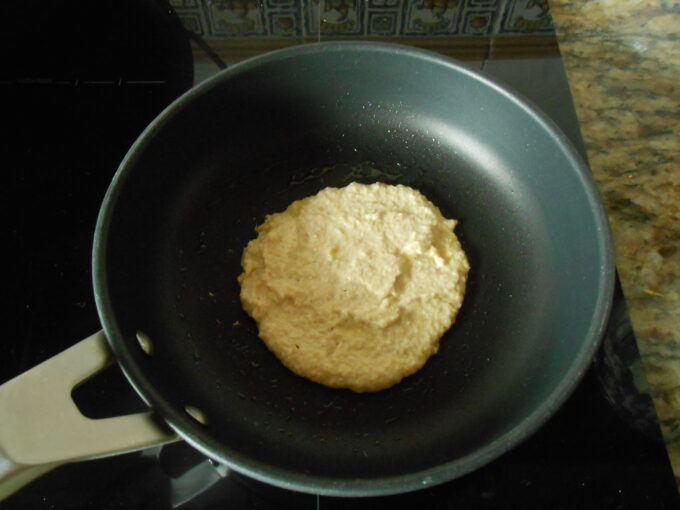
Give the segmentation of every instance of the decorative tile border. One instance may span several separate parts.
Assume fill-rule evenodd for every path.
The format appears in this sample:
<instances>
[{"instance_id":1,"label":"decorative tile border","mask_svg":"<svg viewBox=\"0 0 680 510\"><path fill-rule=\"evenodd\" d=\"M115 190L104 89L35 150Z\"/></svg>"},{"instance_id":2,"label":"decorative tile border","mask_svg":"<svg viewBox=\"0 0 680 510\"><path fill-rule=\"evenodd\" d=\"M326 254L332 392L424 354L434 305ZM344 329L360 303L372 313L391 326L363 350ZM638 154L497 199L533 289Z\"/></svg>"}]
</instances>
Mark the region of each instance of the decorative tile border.
<instances>
[{"instance_id":1,"label":"decorative tile border","mask_svg":"<svg viewBox=\"0 0 680 510\"><path fill-rule=\"evenodd\" d=\"M548 0L515 0L508 3L503 16L503 20L500 29L500 33L517 33L522 34L554 32L553 24L549 8Z\"/></svg>"},{"instance_id":2,"label":"decorative tile border","mask_svg":"<svg viewBox=\"0 0 680 510\"><path fill-rule=\"evenodd\" d=\"M365 35L364 18L365 0L307 0L306 5L306 34L313 36L321 36L336 37Z\"/></svg>"},{"instance_id":3,"label":"decorative tile border","mask_svg":"<svg viewBox=\"0 0 680 510\"><path fill-rule=\"evenodd\" d=\"M553 33L553 26L547 0L169 0L186 28L208 38L268 39L303 38L414 37L486 37L498 34L510 36Z\"/></svg>"},{"instance_id":4,"label":"decorative tile border","mask_svg":"<svg viewBox=\"0 0 680 510\"><path fill-rule=\"evenodd\" d=\"M174 8L179 10L180 9L190 9L199 8L199 0L169 0L170 5Z\"/></svg>"},{"instance_id":5,"label":"decorative tile border","mask_svg":"<svg viewBox=\"0 0 680 510\"><path fill-rule=\"evenodd\" d=\"M459 21L461 17L462 5L462 0L405 0L406 13L402 35L411 36L454 35L459 33Z\"/></svg>"},{"instance_id":6,"label":"decorative tile border","mask_svg":"<svg viewBox=\"0 0 680 510\"><path fill-rule=\"evenodd\" d=\"M386 37L398 35L401 23L401 11L369 11L368 13L367 32L369 35Z\"/></svg>"},{"instance_id":7,"label":"decorative tile border","mask_svg":"<svg viewBox=\"0 0 680 510\"><path fill-rule=\"evenodd\" d=\"M235 37L254 36L263 36L268 35L265 25L264 7L262 3L256 0L215 0L207 3L208 35Z\"/></svg>"},{"instance_id":8,"label":"decorative tile border","mask_svg":"<svg viewBox=\"0 0 680 510\"><path fill-rule=\"evenodd\" d=\"M205 35L205 25L200 14L192 12L179 12L178 15L183 26L188 30L202 36Z\"/></svg>"},{"instance_id":9,"label":"decorative tile border","mask_svg":"<svg viewBox=\"0 0 680 510\"><path fill-rule=\"evenodd\" d=\"M270 11L267 14L269 34L274 37L292 37L299 36L302 30L300 25L299 12L289 12L285 11L281 12L274 12Z\"/></svg>"},{"instance_id":10,"label":"decorative tile border","mask_svg":"<svg viewBox=\"0 0 680 510\"><path fill-rule=\"evenodd\" d=\"M266 0L266 7L272 9L293 10L297 9L297 5L296 0Z\"/></svg>"},{"instance_id":11,"label":"decorative tile border","mask_svg":"<svg viewBox=\"0 0 680 510\"><path fill-rule=\"evenodd\" d=\"M493 24L495 17L496 11L492 9L486 10L479 9L481 10L470 10L466 11L462 24L462 33L466 35L476 36L481 35L489 35L493 28Z\"/></svg>"},{"instance_id":12,"label":"decorative tile border","mask_svg":"<svg viewBox=\"0 0 680 510\"><path fill-rule=\"evenodd\" d=\"M500 0L469 0L467 4L471 7L493 8L495 9L499 7Z\"/></svg>"},{"instance_id":13,"label":"decorative tile border","mask_svg":"<svg viewBox=\"0 0 680 510\"><path fill-rule=\"evenodd\" d=\"M393 8L397 8L401 10L402 0L368 0L368 7L374 9Z\"/></svg>"}]
</instances>

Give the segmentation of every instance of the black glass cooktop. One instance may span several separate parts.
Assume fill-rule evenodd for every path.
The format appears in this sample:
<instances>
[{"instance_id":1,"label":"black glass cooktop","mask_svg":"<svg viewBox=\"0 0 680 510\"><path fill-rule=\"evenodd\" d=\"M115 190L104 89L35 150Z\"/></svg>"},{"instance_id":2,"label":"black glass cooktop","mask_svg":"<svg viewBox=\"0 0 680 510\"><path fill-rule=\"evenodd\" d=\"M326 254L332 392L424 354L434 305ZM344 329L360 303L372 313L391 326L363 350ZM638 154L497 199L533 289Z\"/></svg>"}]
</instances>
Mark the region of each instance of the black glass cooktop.
<instances>
[{"instance_id":1,"label":"black glass cooktop","mask_svg":"<svg viewBox=\"0 0 680 510\"><path fill-rule=\"evenodd\" d=\"M91 284L90 256L93 231L100 201L126 148L157 112L194 82L187 42L169 13L122 2L126 7L112 17L128 30L127 45L85 45L87 34L72 32L77 25L54 27L54 39L39 41L25 36L0 79L0 99L4 111L3 144L8 150L2 189L3 222L7 260L3 281L5 330L0 347L0 382L6 381L99 329ZM619 291L608 339L577 389L561 410L529 440L480 470L449 483L400 496L364 499L345 499L293 493L257 483L215 464L184 443L59 467L2 503L2 509L49 508L323 509L332 508L588 508L649 509L676 508L677 490L648 395L631 383L638 356ZM563 74L559 60L545 61L486 62L483 70L511 83L544 108L580 147L578 130ZM96 418L144 408L115 366L74 392L74 398L85 414ZM49 49L67 56L50 64L34 57ZM128 25L123 13L147 21ZM41 13L45 24L58 13Z\"/></svg>"}]
</instances>

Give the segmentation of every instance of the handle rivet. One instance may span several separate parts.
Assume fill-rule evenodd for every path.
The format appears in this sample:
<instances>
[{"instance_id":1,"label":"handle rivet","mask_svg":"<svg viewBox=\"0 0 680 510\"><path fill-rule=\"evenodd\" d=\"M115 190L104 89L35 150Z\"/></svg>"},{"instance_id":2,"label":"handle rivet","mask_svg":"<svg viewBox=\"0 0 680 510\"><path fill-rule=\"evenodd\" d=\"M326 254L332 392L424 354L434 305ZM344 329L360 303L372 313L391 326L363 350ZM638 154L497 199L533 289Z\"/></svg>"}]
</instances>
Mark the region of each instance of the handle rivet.
<instances>
[{"instance_id":1,"label":"handle rivet","mask_svg":"<svg viewBox=\"0 0 680 510\"><path fill-rule=\"evenodd\" d=\"M206 416L204 412L197 408L196 407L188 405L184 407L185 412L194 419L194 420L203 425L206 425L208 421Z\"/></svg>"},{"instance_id":2,"label":"handle rivet","mask_svg":"<svg viewBox=\"0 0 680 510\"><path fill-rule=\"evenodd\" d=\"M136 332L136 338L139 345L145 354L151 356L153 352L153 344L151 340L148 335L141 331Z\"/></svg>"}]
</instances>

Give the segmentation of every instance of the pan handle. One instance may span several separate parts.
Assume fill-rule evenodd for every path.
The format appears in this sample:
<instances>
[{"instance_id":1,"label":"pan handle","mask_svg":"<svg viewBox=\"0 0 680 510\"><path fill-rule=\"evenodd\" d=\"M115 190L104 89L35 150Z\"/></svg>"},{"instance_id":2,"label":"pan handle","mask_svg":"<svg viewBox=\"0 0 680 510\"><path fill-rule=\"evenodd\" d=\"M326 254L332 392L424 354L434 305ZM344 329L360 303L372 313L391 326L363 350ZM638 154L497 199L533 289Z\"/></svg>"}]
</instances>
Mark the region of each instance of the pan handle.
<instances>
[{"instance_id":1,"label":"pan handle","mask_svg":"<svg viewBox=\"0 0 680 510\"><path fill-rule=\"evenodd\" d=\"M103 419L91 419L83 416L70 396L74 388L112 363L113 357L102 331L100 331L33 368L0 386L0 502L22 487L53 468L68 462L90 459L142 449L178 440L175 434L155 421L150 412Z\"/></svg>"}]
</instances>

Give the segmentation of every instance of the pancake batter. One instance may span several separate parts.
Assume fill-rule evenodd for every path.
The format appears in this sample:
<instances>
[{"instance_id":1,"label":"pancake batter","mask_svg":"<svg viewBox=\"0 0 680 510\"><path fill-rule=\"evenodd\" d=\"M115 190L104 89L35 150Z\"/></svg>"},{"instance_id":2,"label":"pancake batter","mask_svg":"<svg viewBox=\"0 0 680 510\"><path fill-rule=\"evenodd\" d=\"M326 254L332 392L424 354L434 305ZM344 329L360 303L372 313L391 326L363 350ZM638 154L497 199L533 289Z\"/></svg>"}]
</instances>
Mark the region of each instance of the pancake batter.
<instances>
[{"instance_id":1,"label":"pancake batter","mask_svg":"<svg viewBox=\"0 0 680 510\"><path fill-rule=\"evenodd\" d=\"M283 364L297 374L327 386L350 389L356 392L376 391L390 387L421 368L438 349L441 336L451 327L462 304L469 263L454 232L456 221L444 218L438 209L418 191L402 185L353 183L343 188L326 188L314 196L293 202L285 212L269 215L257 229L258 237L248 243L242 258L243 273L239 277L242 306L257 321L260 337Z\"/></svg>"}]
</instances>

